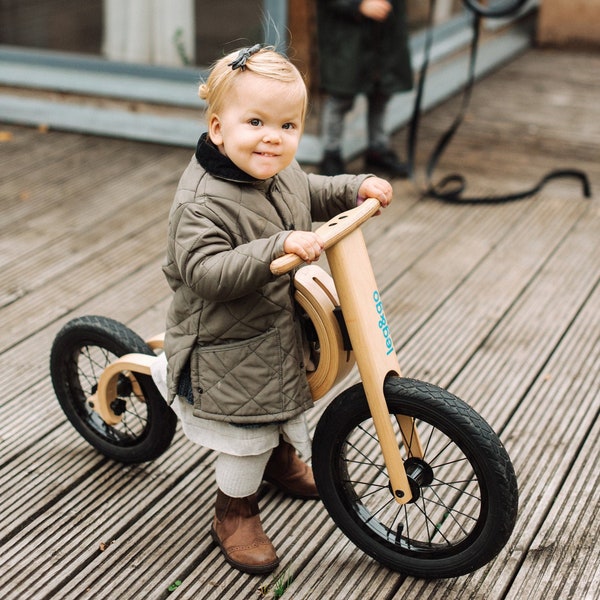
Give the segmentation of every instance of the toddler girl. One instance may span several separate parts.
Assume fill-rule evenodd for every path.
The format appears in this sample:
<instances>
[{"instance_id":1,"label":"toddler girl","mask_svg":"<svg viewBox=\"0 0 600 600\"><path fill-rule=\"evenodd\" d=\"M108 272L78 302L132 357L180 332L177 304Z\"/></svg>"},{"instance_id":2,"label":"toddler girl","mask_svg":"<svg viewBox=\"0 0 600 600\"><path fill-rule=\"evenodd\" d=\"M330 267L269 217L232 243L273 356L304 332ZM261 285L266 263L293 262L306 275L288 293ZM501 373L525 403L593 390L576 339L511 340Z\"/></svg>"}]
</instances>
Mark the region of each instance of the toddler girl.
<instances>
[{"instance_id":1,"label":"toddler girl","mask_svg":"<svg viewBox=\"0 0 600 600\"><path fill-rule=\"evenodd\" d=\"M310 467L295 453L310 458L310 438L304 413L312 404L303 359L302 333L293 302L292 276L273 277L269 262L286 253L295 253L308 263L319 258L323 247L321 238L311 231L312 219L325 221L368 197L377 197L385 207L391 200L392 190L389 182L368 175L327 177L303 173L294 158L303 129L307 107L307 91L300 73L285 57L272 49L257 45L222 58L214 66L207 81L200 86L199 94L207 103L207 132L200 137L195 153L182 176L170 211L167 257L163 269L174 295L168 312L165 345L168 367L169 400L182 422L183 431L190 440L218 452L215 467L218 488L211 534L230 564L248 573L267 573L280 563L272 543L262 530L256 493L264 478L287 493L300 498L319 498Z\"/></svg>"}]
</instances>

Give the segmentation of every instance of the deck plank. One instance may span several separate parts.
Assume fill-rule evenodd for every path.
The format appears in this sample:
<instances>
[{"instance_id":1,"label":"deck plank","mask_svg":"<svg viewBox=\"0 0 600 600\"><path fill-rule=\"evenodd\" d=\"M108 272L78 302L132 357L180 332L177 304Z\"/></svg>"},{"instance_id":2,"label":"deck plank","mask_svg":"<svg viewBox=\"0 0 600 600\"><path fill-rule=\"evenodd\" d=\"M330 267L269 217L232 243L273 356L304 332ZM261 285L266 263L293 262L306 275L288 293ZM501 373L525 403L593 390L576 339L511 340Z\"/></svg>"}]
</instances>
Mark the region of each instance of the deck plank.
<instances>
[{"instance_id":1,"label":"deck plank","mask_svg":"<svg viewBox=\"0 0 600 600\"><path fill-rule=\"evenodd\" d=\"M560 598L567 589L572 597L591 600L597 596L600 583L600 558L597 541L600 531L598 510L600 506L600 472L598 468L600 430L596 419L595 427L590 430L577 460L572 466L568 477L564 483L564 488L574 500L567 502L555 502L529 549L517 576L506 597L511 600L527 596L535 598ZM596 392L600 383L596 381Z\"/></svg>"},{"instance_id":2,"label":"deck plank","mask_svg":"<svg viewBox=\"0 0 600 600\"><path fill-rule=\"evenodd\" d=\"M498 206L454 206L422 199L413 183L396 181L394 203L364 228L403 372L445 386L474 406L498 430L515 464L520 486L520 511L514 536L497 558L478 572L454 580L422 581L392 573L361 553L338 531L320 503L287 499L267 485L260 492L263 521L286 565L296 576L284 599L335 598L414 599L426 597L539 598L594 597L600 574L598 490L600 354L600 211L597 194L585 200L577 183L556 180L535 198ZM170 294L161 272L167 213L177 179L191 153L186 149L9 126L14 141L3 144L0 238L0 490L0 590L5 598L152 598L255 598L267 579L245 575L227 567L208 536L214 498L213 452L192 446L178 430L172 446L156 462L125 468L96 454L72 428L57 405L48 372L48 352L55 333L69 318L83 314L105 314L129 325L142 336L152 336L163 321ZM549 169L575 165L589 173L595 193L600 182L600 55L532 50L477 84L468 118L442 161L437 176L457 169L466 173L473 193L505 192L527 187ZM427 115L421 124L420 163L458 107L455 97ZM312 428L330 399L358 376L355 372L308 414ZM399 132L394 142L401 151L406 132ZM184 582L174 592L167 589L176 579Z\"/></svg>"}]
</instances>

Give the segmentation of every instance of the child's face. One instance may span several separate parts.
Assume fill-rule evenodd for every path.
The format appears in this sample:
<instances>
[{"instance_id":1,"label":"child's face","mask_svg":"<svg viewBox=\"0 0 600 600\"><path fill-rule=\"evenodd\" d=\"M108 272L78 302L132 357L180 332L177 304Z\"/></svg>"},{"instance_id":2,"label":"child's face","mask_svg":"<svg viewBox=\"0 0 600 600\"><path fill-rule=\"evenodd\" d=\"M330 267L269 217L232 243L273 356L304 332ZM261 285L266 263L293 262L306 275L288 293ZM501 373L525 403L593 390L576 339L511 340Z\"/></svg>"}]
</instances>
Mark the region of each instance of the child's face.
<instances>
[{"instance_id":1,"label":"child's face","mask_svg":"<svg viewBox=\"0 0 600 600\"><path fill-rule=\"evenodd\" d=\"M250 72L240 73L233 87L231 96L220 113L212 116L209 125L209 134L212 141L238 168L255 178L263 180L273 176L289 165L295 157L302 131L302 117L303 99L298 85L265 78Z\"/></svg>"}]
</instances>

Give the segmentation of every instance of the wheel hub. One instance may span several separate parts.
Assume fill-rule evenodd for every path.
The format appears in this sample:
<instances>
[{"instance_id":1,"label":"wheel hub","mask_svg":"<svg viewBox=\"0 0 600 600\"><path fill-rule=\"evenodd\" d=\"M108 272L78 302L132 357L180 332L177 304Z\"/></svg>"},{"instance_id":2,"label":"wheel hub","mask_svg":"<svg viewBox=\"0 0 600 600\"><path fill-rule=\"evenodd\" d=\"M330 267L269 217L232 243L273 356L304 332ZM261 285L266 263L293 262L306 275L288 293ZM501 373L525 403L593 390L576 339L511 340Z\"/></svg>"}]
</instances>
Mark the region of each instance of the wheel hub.
<instances>
[{"instance_id":1,"label":"wheel hub","mask_svg":"<svg viewBox=\"0 0 600 600\"><path fill-rule=\"evenodd\" d=\"M110 407L114 414L118 416L122 415L125 411L126 407L126 401L120 398L117 398L110 403Z\"/></svg>"},{"instance_id":2,"label":"wheel hub","mask_svg":"<svg viewBox=\"0 0 600 600\"><path fill-rule=\"evenodd\" d=\"M429 486L432 482L434 477L433 469L425 460L414 457L410 457L404 463L404 465L411 490L412 496L410 503L414 503L420 498L421 492L421 488ZM393 493L391 482L388 485L391 493Z\"/></svg>"}]
</instances>

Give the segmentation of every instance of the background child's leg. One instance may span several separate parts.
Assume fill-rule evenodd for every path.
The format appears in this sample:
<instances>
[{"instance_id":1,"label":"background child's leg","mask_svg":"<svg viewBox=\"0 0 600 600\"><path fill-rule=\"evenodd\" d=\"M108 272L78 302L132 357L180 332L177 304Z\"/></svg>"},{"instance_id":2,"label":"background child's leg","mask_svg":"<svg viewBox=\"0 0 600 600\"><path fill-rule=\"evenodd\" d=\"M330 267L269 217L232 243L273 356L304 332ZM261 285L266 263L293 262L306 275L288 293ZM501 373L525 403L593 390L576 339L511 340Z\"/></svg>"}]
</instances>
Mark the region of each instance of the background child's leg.
<instances>
[{"instance_id":1,"label":"background child's leg","mask_svg":"<svg viewBox=\"0 0 600 600\"><path fill-rule=\"evenodd\" d=\"M389 136L385 130L385 120L386 110L390 97L387 95L376 91L369 95L368 100L368 113L367 117L368 135L368 143L369 149L382 150L389 148Z\"/></svg>"},{"instance_id":2,"label":"background child's leg","mask_svg":"<svg viewBox=\"0 0 600 600\"><path fill-rule=\"evenodd\" d=\"M397 177L408 177L407 165L399 160L397 155L390 146L390 138L385 129L385 118L387 106L390 98L388 95L376 90L368 96L368 148L365 157L365 171L382 169L388 176Z\"/></svg>"},{"instance_id":3,"label":"background child's leg","mask_svg":"<svg viewBox=\"0 0 600 600\"><path fill-rule=\"evenodd\" d=\"M340 97L328 95L324 99L322 108L321 123L322 139L324 154L320 169L322 174L330 176L345 172L345 166L342 159L341 152L341 146L344 124L344 119L347 112L352 108L354 101L352 96L344 96Z\"/></svg>"},{"instance_id":4,"label":"background child's leg","mask_svg":"<svg viewBox=\"0 0 600 600\"><path fill-rule=\"evenodd\" d=\"M353 107L354 99L352 96L346 97L344 96L340 97L328 95L324 100L322 110L322 118L323 146L325 151L335 151L339 152L341 148L341 140L343 131L345 114Z\"/></svg>"}]
</instances>

